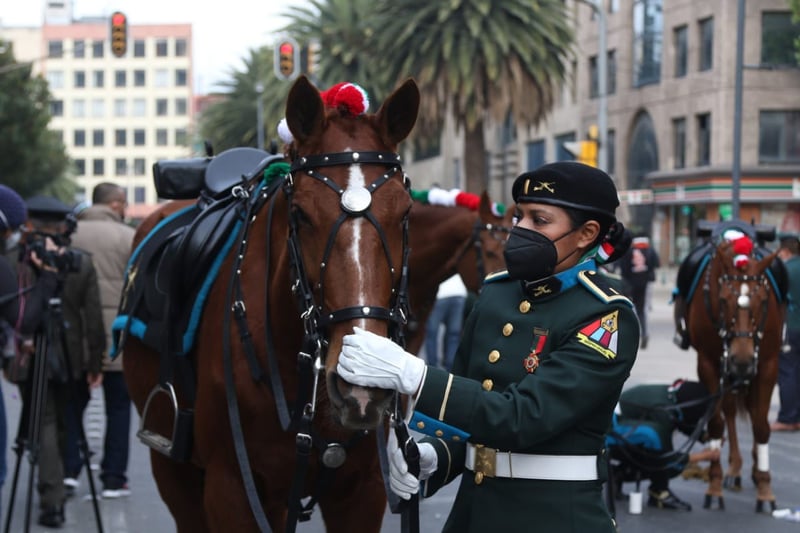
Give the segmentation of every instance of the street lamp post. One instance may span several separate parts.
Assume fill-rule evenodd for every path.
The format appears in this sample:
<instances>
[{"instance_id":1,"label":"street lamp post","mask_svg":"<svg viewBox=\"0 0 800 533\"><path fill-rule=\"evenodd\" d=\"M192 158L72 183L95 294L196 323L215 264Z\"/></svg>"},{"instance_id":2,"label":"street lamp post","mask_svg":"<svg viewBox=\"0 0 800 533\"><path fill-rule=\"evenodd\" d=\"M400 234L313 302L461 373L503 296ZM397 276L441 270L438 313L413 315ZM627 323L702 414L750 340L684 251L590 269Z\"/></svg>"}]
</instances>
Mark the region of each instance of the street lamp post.
<instances>
[{"instance_id":1,"label":"street lamp post","mask_svg":"<svg viewBox=\"0 0 800 533\"><path fill-rule=\"evenodd\" d=\"M607 124L607 25L604 0L576 0L590 6L598 18L598 50L597 54L598 86L598 101L597 122L598 132L597 167L605 171L608 167Z\"/></svg>"},{"instance_id":2,"label":"street lamp post","mask_svg":"<svg viewBox=\"0 0 800 533\"><path fill-rule=\"evenodd\" d=\"M263 151L264 147L263 106L263 102L262 95L264 90L264 86L262 82L257 82L255 88L257 95L257 147Z\"/></svg>"},{"instance_id":3,"label":"street lamp post","mask_svg":"<svg viewBox=\"0 0 800 533\"><path fill-rule=\"evenodd\" d=\"M742 98L743 70L744 24L745 0L738 0L737 11L737 32L734 97L734 129L732 175L732 216L734 220L739 218L740 202L741 147L742 127Z\"/></svg>"}]
</instances>

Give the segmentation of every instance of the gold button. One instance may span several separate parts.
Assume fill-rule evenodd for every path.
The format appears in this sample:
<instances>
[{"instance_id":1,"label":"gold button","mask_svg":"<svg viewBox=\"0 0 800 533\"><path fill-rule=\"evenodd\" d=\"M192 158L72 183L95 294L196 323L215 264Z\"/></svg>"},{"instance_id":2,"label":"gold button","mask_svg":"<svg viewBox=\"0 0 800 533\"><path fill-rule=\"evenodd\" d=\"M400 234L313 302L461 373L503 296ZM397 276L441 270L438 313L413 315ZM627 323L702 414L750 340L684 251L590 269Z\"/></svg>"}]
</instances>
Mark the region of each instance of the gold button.
<instances>
[{"instance_id":1,"label":"gold button","mask_svg":"<svg viewBox=\"0 0 800 533\"><path fill-rule=\"evenodd\" d=\"M490 363L494 363L498 361L500 359L500 355L499 351L495 350L493 350L489 353L488 360Z\"/></svg>"},{"instance_id":2,"label":"gold button","mask_svg":"<svg viewBox=\"0 0 800 533\"><path fill-rule=\"evenodd\" d=\"M475 473L475 477L474 479L476 484L478 484L478 485L482 483L484 476L485 475L481 472L477 472Z\"/></svg>"},{"instance_id":3,"label":"gold button","mask_svg":"<svg viewBox=\"0 0 800 533\"><path fill-rule=\"evenodd\" d=\"M531 305L529 301L525 300L523 300L519 305L519 309L521 313L527 313L530 311Z\"/></svg>"},{"instance_id":4,"label":"gold button","mask_svg":"<svg viewBox=\"0 0 800 533\"><path fill-rule=\"evenodd\" d=\"M507 323L503 326L502 333L506 337L510 336L514 329L512 324L511 323Z\"/></svg>"},{"instance_id":5,"label":"gold button","mask_svg":"<svg viewBox=\"0 0 800 533\"><path fill-rule=\"evenodd\" d=\"M438 437L442 437L444 434L445 433L441 430L437 430L436 429L435 434Z\"/></svg>"},{"instance_id":6,"label":"gold button","mask_svg":"<svg viewBox=\"0 0 800 533\"><path fill-rule=\"evenodd\" d=\"M491 391L493 387L493 381L490 379L485 379L482 383L482 388L487 391Z\"/></svg>"},{"instance_id":7,"label":"gold button","mask_svg":"<svg viewBox=\"0 0 800 533\"><path fill-rule=\"evenodd\" d=\"M453 435L452 438L452 440L456 442L460 441L460 436L458 435Z\"/></svg>"},{"instance_id":8,"label":"gold button","mask_svg":"<svg viewBox=\"0 0 800 533\"><path fill-rule=\"evenodd\" d=\"M425 428L425 423L423 421L419 421L417 424L417 428L421 430Z\"/></svg>"}]
</instances>

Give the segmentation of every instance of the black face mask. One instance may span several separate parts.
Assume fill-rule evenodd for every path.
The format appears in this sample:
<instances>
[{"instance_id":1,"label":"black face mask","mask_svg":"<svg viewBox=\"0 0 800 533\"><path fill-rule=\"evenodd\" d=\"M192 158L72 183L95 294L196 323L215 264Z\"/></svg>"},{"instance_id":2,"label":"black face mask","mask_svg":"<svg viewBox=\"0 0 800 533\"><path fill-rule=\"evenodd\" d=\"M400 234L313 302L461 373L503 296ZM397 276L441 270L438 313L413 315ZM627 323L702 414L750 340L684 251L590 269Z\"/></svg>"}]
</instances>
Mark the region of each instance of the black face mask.
<instances>
[{"instance_id":1,"label":"black face mask","mask_svg":"<svg viewBox=\"0 0 800 533\"><path fill-rule=\"evenodd\" d=\"M554 243L576 230L571 230L552 241L542 233L525 228L515 226L511 230L505 246L504 255L509 276L513 279L524 281L535 281L552 275L557 265L567 258L570 254L560 261L558 259L558 253Z\"/></svg>"}]
</instances>

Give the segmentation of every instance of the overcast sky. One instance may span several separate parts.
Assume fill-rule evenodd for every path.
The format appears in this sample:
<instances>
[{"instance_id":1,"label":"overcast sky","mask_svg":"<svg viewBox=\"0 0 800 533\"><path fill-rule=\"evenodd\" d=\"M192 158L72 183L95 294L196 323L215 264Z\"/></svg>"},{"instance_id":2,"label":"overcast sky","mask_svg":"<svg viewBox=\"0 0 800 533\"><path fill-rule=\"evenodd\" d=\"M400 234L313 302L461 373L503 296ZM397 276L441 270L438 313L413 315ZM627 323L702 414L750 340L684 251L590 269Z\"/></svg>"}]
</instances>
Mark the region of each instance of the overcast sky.
<instances>
[{"instance_id":1,"label":"overcast sky","mask_svg":"<svg viewBox=\"0 0 800 533\"><path fill-rule=\"evenodd\" d=\"M249 49L274 42L276 38L275 31L287 22L280 15L286 11L288 6L304 4L306 0L224 0L217 2L203 2L196 0L73 0L74 18L89 16L107 16L117 10L124 12L130 24L191 23L193 27L194 55L193 59L195 91L202 94L212 91L216 83L229 78L227 73L233 69L242 70L242 58L248 55ZM4 26L38 26L42 24L45 0L23 0L19 1L3 0L0 10L0 23Z\"/></svg>"}]
</instances>

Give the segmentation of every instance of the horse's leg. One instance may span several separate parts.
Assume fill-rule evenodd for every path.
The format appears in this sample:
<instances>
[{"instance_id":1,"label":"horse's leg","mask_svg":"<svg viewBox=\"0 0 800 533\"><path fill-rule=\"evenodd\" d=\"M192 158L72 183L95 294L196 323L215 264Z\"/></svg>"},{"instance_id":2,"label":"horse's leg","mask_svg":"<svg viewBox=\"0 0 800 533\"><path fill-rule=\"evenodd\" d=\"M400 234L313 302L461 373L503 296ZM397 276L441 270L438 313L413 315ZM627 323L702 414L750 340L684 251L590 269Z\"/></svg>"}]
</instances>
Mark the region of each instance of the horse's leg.
<instances>
[{"instance_id":1,"label":"horse's leg","mask_svg":"<svg viewBox=\"0 0 800 533\"><path fill-rule=\"evenodd\" d=\"M752 455L753 461L752 478L757 490L756 512L760 513L765 511L764 504L768 502L767 513L776 509L776 499L771 487L771 476L769 468L769 452L768 443L770 435L770 430L768 420L768 413L773 386L764 383L765 379L759 374L754 390L751 390L749 408L752 427L753 441Z\"/></svg>"},{"instance_id":2,"label":"horse's leg","mask_svg":"<svg viewBox=\"0 0 800 533\"><path fill-rule=\"evenodd\" d=\"M332 497L321 497L319 505L328 533L350 533L356 531L366 533L380 533L387 503L384 484L376 458L374 464L363 467L366 469L353 472L337 472L336 483L326 492ZM373 436L369 435L366 439L374 450ZM370 453L367 449L357 453Z\"/></svg>"},{"instance_id":3,"label":"horse's leg","mask_svg":"<svg viewBox=\"0 0 800 533\"><path fill-rule=\"evenodd\" d=\"M722 486L722 469L720 460L721 454L716 454L709 462L709 484L705 495L703 507L707 509L712 507L713 500L717 500L719 509L724 509L724 502ZM701 381L705 384L711 395L717 394L719 388L719 380L716 366L710 363L711 357L698 352L698 375ZM708 422L709 446L712 450L721 450L724 428L720 400Z\"/></svg>"},{"instance_id":4,"label":"horse's leg","mask_svg":"<svg viewBox=\"0 0 800 533\"><path fill-rule=\"evenodd\" d=\"M204 478L202 470L190 463L178 463L168 458L159 452L150 450L152 471L161 497L169 509L176 523L176 533L203 533L210 532L206 517L199 505L202 501Z\"/></svg>"},{"instance_id":5,"label":"horse's leg","mask_svg":"<svg viewBox=\"0 0 800 533\"><path fill-rule=\"evenodd\" d=\"M728 395L723 400L723 409L729 444L729 454L728 467L723 482L723 487L729 490L738 492L742 490L741 476L742 462L741 452L738 441L738 436L736 426L736 414L738 397L734 395ZM739 391L738 394L744 394L744 391Z\"/></svg>"}]
</instances>

